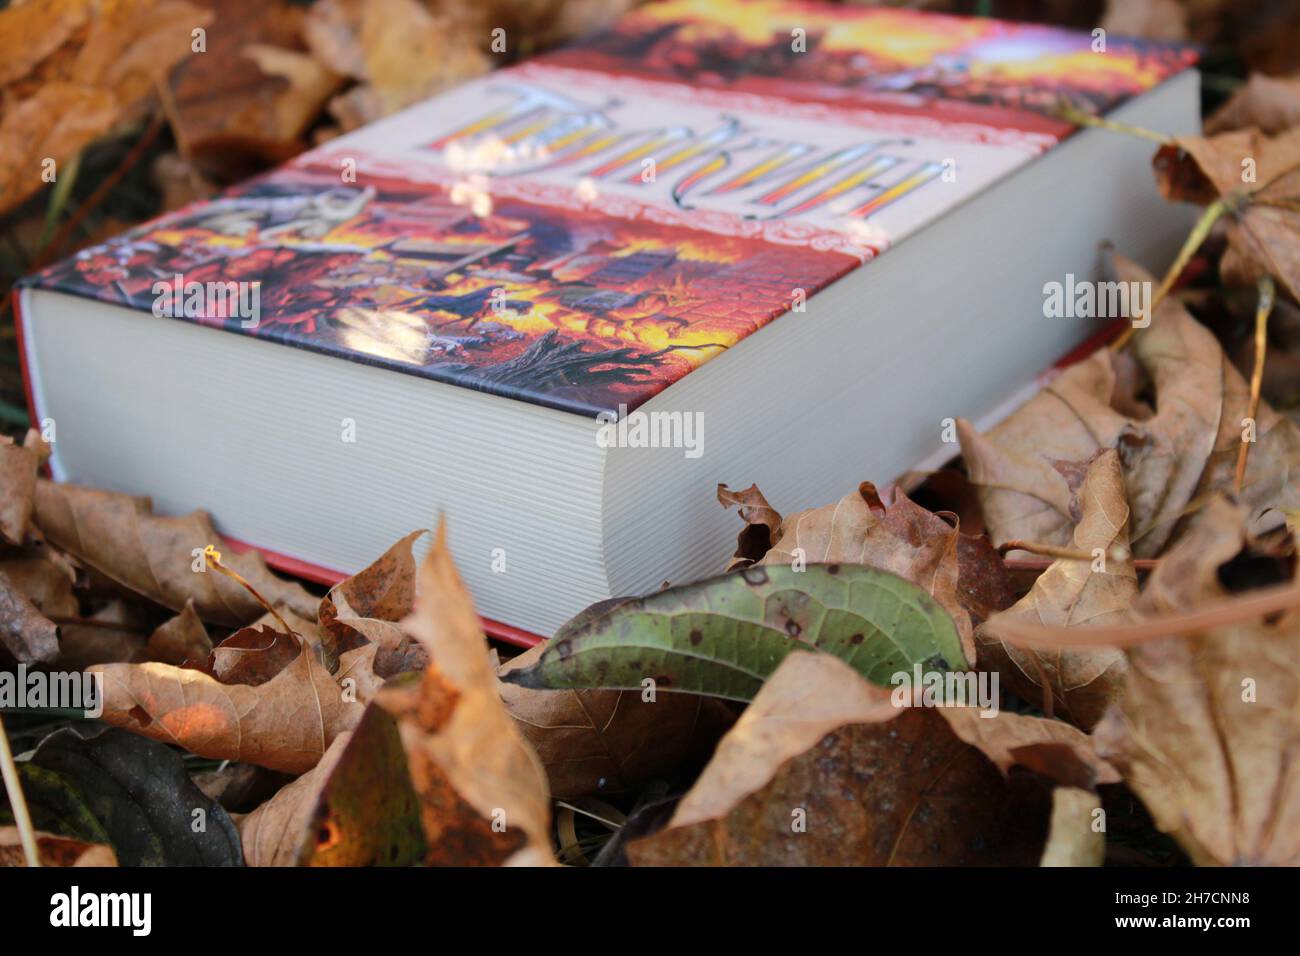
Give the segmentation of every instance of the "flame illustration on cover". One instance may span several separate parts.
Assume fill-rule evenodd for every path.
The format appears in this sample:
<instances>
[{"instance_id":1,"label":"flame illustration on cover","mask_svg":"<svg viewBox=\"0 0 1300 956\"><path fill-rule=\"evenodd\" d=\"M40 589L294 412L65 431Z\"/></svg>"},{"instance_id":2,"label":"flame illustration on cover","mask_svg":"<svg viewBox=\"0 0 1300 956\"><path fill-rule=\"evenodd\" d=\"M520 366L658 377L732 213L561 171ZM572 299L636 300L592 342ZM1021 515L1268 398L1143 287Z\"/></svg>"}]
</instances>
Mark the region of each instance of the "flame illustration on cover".
<instances>
[{"instance_id":1,"label":"flame illustration on cover","mask_svg":"<svg viewBox=\"0 0 1300 956\"><path fill-rule=\"evenodd\" d=\"M176 310L178 318L585 415L641 403L789 310L796 322L808 297L1056 144L1072 130L1047 112L1061 95L1102 112L1189 66L1194 56L1183 48L1114 40L1099 54L1088 35L988 20L794 2L672 2L644 7L592 39L483 78L328 144L217 198L181 209L51 267L27 282L148 311L195 283L258 289L257 321L207 306Z\"/></svg>"}]
</instances>

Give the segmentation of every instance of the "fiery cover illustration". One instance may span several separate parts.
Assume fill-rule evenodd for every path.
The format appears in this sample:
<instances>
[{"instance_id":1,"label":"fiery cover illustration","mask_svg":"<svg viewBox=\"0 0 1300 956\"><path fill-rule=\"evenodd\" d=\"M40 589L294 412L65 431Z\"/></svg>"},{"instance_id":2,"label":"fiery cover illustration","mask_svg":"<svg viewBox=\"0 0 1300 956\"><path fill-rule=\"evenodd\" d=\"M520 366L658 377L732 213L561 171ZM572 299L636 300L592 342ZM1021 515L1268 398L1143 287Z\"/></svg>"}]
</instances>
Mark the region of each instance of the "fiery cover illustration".
<instances>
[{"instance_id":1,"label":"fiery cover illustration","mask_svg":"<svg viewBox=\"0 0 1300 956\"><path fill-rule=\"evenodd\" d=\"M605 34L437 98L320 149L210 201L184 208L47 269L27 282L580 414L637 406L973 193L1031 160L1069 131L1064 124L1033 111L1064 91L1100 110L1146 89L1191 62L1185 49L1119 43L1103 57L1089 52L1087 35L973 19L786 2L685 4L673 1L635 11ZM257 321L220 310L158 312L159 298L192 283L257 288ZM794 27L807 31L808 53L787 57ZM945 177L961 164L961 184Z\"/></svg>"}]
</instances>

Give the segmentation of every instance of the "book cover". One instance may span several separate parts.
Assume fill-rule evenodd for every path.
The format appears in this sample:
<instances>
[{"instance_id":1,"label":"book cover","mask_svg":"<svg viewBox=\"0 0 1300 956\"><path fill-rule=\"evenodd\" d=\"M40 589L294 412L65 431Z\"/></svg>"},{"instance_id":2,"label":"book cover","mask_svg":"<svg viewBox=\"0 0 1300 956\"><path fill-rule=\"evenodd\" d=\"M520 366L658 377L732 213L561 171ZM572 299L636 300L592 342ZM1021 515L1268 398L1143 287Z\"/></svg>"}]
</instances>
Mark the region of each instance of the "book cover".
<instances>
[{"instance_id":1,"label":"book cover","mask_svg":"<svg viewBox=\"0 0 1300 956\"><path fill-rule=\"evenodd\" d=\"M25 280L27 287L53 289L467 387L585 415L636 406L786 312L803 312L807 298L1049 149L1073 130L1050 112L1062 96L1093 112L1105 112L1192 64L1188 48L1083 34L985 19L809 3L730 0L650 4L588 40L483 78L300 156L280 169L86 250Z\"/></svg>"}]
</instances>

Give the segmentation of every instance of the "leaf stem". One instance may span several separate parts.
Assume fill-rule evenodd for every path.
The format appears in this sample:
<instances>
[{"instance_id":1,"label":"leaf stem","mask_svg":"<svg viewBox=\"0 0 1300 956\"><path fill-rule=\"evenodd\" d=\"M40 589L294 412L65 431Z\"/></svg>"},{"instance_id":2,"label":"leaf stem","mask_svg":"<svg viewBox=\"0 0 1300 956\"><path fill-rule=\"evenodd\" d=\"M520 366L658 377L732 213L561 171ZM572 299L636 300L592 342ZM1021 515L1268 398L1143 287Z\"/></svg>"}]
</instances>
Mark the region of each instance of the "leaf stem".
<instances>
[{"instance_id":1,"label":"leaf stem","mask_svg":"<svg viewBox=\"0 0 1300 956\"><path fill-rule=\"evenodd\" d=\"M1255 321L1255 356L1250 385L1250 398L1247 416L1252 430L1252 439L1257 437L1254 424L1260 403L1267 344L1267 322L1273 307L1275 290L1274 282L1270 276L1265 275L1258 280L1259 296ZM1243 440L1240 445L1236 466L1234 485L1235 492L1240 495L1243 490L1249 450L1253 442Z\"/></svg>"},{"instance_id":2,"label":"leaf stem","mask_svg":"<svg viewBox=\"0 0 1300 956\"><path fill-rule=\"evenodd\" d=\"M1104 117L1095 116L1080 109L1066 98L1057 107L1055 111L1058 117L1076 125L1104 129L1153 141L1163 145L1170 145L1174 143L1174 139L1168 135Z\"/></svg>"},{"instance_id":3,"label":"leaf stem","mask_svg":"<svg viewBox=\"0 0 1300 956\"><path fill-rule=\"evenodd\" d=\"M1208 205L1188 236L1148 307L1148 325L1159 306L1167 296L1193 256L1208 236L1215 223L1228 211L1229 205L1222 198ZM1127 345L1137 331L1138 326L1130 325L1111 345L1112 351L1119 352Z\"/></svg>"}]
</instances>

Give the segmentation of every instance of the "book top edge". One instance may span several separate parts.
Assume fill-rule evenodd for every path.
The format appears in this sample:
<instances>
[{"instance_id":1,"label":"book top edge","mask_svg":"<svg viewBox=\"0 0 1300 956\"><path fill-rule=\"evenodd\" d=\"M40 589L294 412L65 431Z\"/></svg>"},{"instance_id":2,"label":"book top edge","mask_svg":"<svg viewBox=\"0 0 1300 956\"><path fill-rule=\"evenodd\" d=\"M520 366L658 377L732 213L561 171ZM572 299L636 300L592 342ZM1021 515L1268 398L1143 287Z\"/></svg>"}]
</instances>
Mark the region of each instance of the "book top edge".
<instances>
[{"instance_id":1,"label":"book top edge","mask_svg":"<svg viewBox=\"0 0 1300 956\"><path fill-rule=\"evenodd\" d=\"M1048 150L1074 131L1052 111L1062 97L1093 113L1105 113L1195 64L1194 49L1039 26L877 7L834 7L788 0L667 1L635 10L604 32L470 83L310 151L274 171L154 220L23 279L21 286L60 291L588 416L632 409L786 312L801 312L808 298Z\"/></svg>"}]
</instances>

